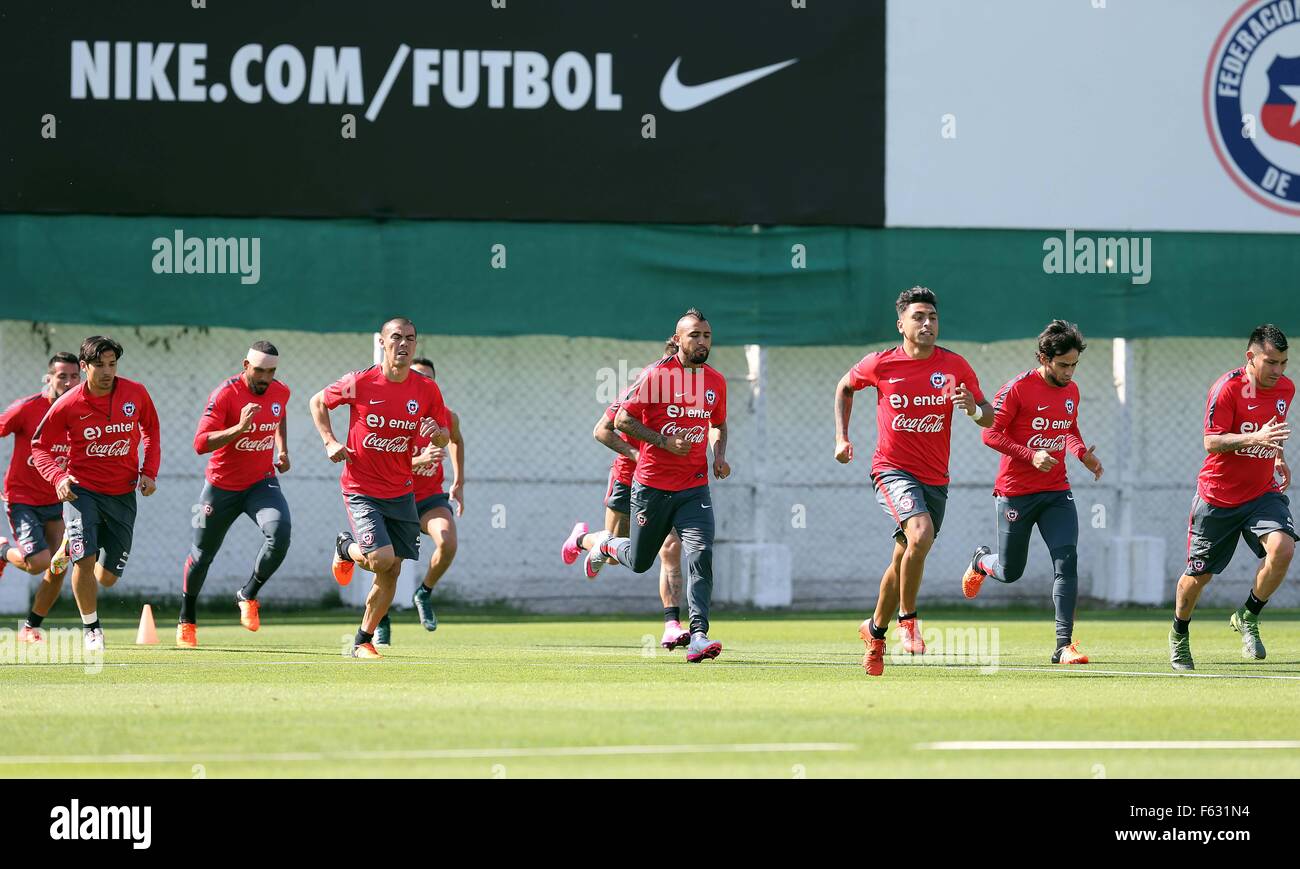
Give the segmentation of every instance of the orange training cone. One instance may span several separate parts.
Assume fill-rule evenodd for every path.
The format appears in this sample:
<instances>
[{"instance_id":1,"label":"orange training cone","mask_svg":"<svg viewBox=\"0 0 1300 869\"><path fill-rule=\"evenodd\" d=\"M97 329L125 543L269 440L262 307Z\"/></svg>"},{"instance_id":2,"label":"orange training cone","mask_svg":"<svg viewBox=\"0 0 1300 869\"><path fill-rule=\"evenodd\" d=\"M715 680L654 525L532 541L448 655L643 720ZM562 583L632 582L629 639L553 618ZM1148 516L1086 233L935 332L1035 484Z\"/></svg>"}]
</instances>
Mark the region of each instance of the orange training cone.
<instances>
[{"instance_id":1,"label":"orange training cone","mask_svg":"<svg viewBox=\"0 0 1300 869\"><path fill-rule=\"evenodd\" d=\"M138 645L155 645L159 643L151 607L149 604L145 604L143 608L135 643Z\"/></svg>"}]
</instances>

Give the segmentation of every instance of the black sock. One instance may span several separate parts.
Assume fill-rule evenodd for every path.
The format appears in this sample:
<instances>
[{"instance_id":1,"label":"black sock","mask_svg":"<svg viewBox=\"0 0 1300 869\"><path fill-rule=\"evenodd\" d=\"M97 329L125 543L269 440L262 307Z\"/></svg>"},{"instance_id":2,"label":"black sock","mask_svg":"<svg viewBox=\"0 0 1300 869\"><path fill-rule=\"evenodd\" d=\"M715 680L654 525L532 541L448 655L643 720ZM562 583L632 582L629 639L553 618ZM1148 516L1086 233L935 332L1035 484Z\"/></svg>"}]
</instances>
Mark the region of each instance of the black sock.
<instances>
[{"instance_id":1,"label":"black sock","mask_svg":"<svg viewBox=\"0 0 1300 869\"><path fill-rule=\"evenodd\" d=\"M664 607L664 618L665 622L680 622L680 606Z\"/></svg>"},{"instance_id":2,"label":"black sock","mask_svg":"<svg viewBox=\"0 0 1300 869\"><path fill-rule=\"evenodd\" d=\"M917 615L917 611L913 611L912 613L900 613L898 617L900 621L906 620L915 619Z\"/></svg>"},{"instance_id":3,"label":"black sock","mask_svg":"<svg viewBox=\"0 0 1300 869\"><path fill-rule=\"evenodd\" d=\"M1072 638L1067 636L1067 637L1056 636L1056 648L1058 650L1071 645Z\"/></svg>"},{"instance_id":4,"label":"black sock","mask_svg":"<svg viewBox=\"0 0 1300 869\"><path fill-rule=\"evenodd\" d=\"M1186 635L1189 631L1190 619L1180 619L1175 616L1173 623L1173 630L1180 635Z\"/></svg>"},{"instance_id":5,"label":"black sock","mask_svg":"<svg viewBox=\"0 0 1300 869\"><path fill-rule=\"evenodd\" d=\"M83 631L88 632L97 629L101 629L101 623L99 619L96 619L93 623L89 624L83 624Z\"/></svg>"},{"instance_id":6,"label":"black sock","mask_svg":"<svg viewBox=\"0 0 1300 869\"><path fill-rule=\"evenodd\" d=\"M262 587L267 580L258 578L254 573L244 586L240 590L243 600L255 600Z\"/></svg>"},{"instance_id":7,"label":"black sock","mask_svg":"<svg viewBox=\"0 0 1300 869\"><path fill-rule=\"evenodd\" d=\"M351 562L353 560L348 553L347 549L350 543L355 542L352 535L347 532L343 532L336 541L336 552L342 560Z\"/></svg>"},{"instance_id":8,"label":"black sock","mask_svg":"<svg viewBox=\"0 0 1300 869\"><path fill-rule=\"evenodd\" d=\"M29 614L26 620L26 625L31 628L36 628L40 627L45 617L37 614L33 611L29 611Z\"/></svg>"},{"instance_id":9,"label":"black sock","mask_svg":"<svg viewBox=\"0 0 1300 869\"><path fill-rule=\"evenodd\" d=\"M183 594L182 599L182 606L179 621L182 623L196 623L197 594Z\"/></svg>"},{"instance_id":10,"label":"black sock","mask_svg":"<svg viewBox=\"0 0 1300 869\"><path fill-rule=\"evenodd\" d=\"M1267 601L1258 599L1252 591L1249 595L1244 607L1253 614L1259 615L1264 606L1266 605Z\"/></svg>"},{"instance_id":11,"label":"black sock","mask_svg":"<svg viewBox=\"0 0 1300 869\"><path fill-rule=\"evenodd\" d=\"M371 642L373 634L358 628L354 641L354 645L360 645Z\"/></svg>"},{"instance_id":12,"label":"black sock","mask_svg":"<svg viewBox=\"0 0 1300 869\"><path fill-rule=\"evenodd\" d=\"M868 623L868 629L870 636L874 639L884 639L886 636L886 630L875 625L873 617Z\"/></svg>"}]
</instances>

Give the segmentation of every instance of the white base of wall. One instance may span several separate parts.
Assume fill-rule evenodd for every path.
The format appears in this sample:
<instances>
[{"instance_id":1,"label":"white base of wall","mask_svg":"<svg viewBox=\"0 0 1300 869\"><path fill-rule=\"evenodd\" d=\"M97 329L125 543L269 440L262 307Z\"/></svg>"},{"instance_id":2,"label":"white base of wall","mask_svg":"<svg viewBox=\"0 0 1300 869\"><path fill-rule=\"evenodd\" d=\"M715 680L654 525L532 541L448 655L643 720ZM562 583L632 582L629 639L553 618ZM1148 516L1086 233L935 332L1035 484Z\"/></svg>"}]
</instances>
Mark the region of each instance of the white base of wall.
<instances>
[{"instance_id":1,"label":"white base of wall","mask_svg":"<svg viewBox=\"0 0 1300 869\"><path fill-rule=\"evenodd\" d=\"M714 557L714 599L723 602L759 607L787 607L791 605L793 593L792 558L790 547L783 544L730 543L717 545Z\"/></svg>"},{"instance_id":2,"label":"white base of wall","mask_svg":"<svg viewBox=\"0 0 1300 869\"><path fill-rule=\"evenodd\" d=\"M11 564L7 568L3 579L0 583L0 612L26 614L30 607L31 593L30 589L31 577Z\"/></svg>"},{"instance_id":3,"label":"white base of wall","mask_svg":"<svg viewBox=\"0 0 1300 869\"><path fill-rule=\"evenodd\" d=\"M1173 586L1170 577L1166 576L1165 556L1166 542L1163 538L1151 536L1113 537L1107 541L1105 560L1109 571L1095 578L1093 594L1098 598L1116 603L1161 604L1173 598Z\"/></svg>"}]
</instances>

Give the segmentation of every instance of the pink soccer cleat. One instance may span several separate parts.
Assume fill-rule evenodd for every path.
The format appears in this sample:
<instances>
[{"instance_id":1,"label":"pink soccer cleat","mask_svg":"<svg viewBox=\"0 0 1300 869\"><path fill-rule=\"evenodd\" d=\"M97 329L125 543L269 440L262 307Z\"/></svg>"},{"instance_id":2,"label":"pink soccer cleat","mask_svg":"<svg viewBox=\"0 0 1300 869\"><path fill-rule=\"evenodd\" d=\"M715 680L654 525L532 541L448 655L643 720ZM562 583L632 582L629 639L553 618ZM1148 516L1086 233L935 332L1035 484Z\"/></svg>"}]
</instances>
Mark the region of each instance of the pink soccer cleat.
<instances>
[{"instance_id":1,"label":"pink soccer cleat","mask_svg":"<svg viewBox=\"0 0 1300 869\"><path fill-rule=\"evenodd\" d=\"M582 552L579 543L589 530L587 523L579 521L575 525L563 544L561 554L565 564L573 564Z\"/></svg>"},{"instance_id":2,"label":"pink soccer cleat","mask_svg":"<svg viewBox=\"0 0 1300 869\"><path fill-rule=\"evenodd\" d=\"M688 646L690 642L690 631L686 629L677 621L666 622L661 644L665 649L671 651L675 649Z\"/></svg>"}]
</instances>

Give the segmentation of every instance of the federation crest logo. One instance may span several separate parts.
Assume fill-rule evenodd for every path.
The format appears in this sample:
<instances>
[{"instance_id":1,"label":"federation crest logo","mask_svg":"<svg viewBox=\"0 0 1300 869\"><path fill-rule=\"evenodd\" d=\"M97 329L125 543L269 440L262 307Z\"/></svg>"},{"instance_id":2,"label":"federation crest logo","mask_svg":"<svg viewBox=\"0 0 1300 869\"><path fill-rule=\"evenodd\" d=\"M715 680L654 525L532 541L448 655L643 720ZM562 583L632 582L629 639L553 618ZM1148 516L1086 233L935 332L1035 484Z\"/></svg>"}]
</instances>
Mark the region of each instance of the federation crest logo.
<instances>
[{"instance_id":1,"label":"federation crest logo","mask_svg":"<svg viewBox=\"0 0 1300 869\"><path fill-rule=\"evenodd\" d=\"M1189 561L1189 571L1191 575L1197 575L1203 573L1205 570L1206 564L1204 560L1197 558Z\"/></svg>"},{"instance_id":2,"label":"federation crest logo","mask_svg":"<svg viewBox=\"0 0 1300 869\"><path fill-rule=\"evenodd\" d=\"M203 511L206 516L211 516L213 513L213 505L209 503L203 503Z\"/></svg>"},{"instance_id":3,"label":"federation crest logo","mask_svg":"<svg viewBox=\"0 0 1300 869\"><path fill-rule=\"evenodd\" d=\"M1008 509L1005 514L1008 521L1013 522L1017 520L1019 515L1017 509Z\"/></svg>"},{"instance_id":4,"label":"federation crest logo","mask_svg":"<svg viewBox=\"0 0 1300 869\"><path fill-rule=\"evenodd\" d=\"M1300 143L1300 5L1292 0L1249 0L1241 5L1220 33L1209 58L1204 79L1203 109L1207 128L1215 154L1236 185L1257 202L1283 214L1300 215Z\"/></svg>"},{"instance_id":5,"label":"federation crest logo","mask_svg":"<svg viewBox=\"0 0 1300 869\"><path fill-rule=\"evenodd\" d=\"M1285 416L1287 409L1287 404L1285 400L1279 399L1276 403L1277 412L1279 416Z\"/></svg>"},{"instance_id":6,"label":"federation crest logo","mask_svg":"<svg viewBox=\"0 0 1300 869\"><path fill-rule=\"evenodd\" d=\"M899 511L905 513L914 509L915 505L914 499L910 496L904 495L899 501Z\"/></svg>"},{"instance_id":7,"label":"federation crest logo","mask_svg":"<svg viewBox=\"0 0 1300 869\"><path fill-rule=\"evenodd\" d=\"M706 402L709 404L713 404L716 400L717 397L715 391L711 389L707 389L705 393Z\"/></svg>"},{"instance_id":8,"label":"federation crest logo","mask_svg":"<svg viewBox=\"0 0 1300 869\"><path fill-rule=\"evenodd\" d=\"M78 560L84 556L84 542L80 539L73 539L69 545L69 554L72 560Z\"/></svg>"},{"instance_id":9,"label":"federation crest logo","mask_svg":"<svg viewBox=\"0 0 1300 869\"><path fill-rule=\"evenodd\" d=\"M122 410L125 416L130 417L134 416L136 409L135 403L128 401L122 405Z\"/></svg>"},{"instance_id":10,"label":"federation crest logo","mask_svg":"<svg viewBox=\"0 0 1300 869\"><path fill-rule=\"evenodd\" d=\"M1073 414L1075 409L1075 403L1073 399L1067 399L1065 402L1065 406L1068 414Z\"/></svg>"},{"instance_id":11,"label":"federation crest logo","mask_svg":"<svg viewBox=\"0 0 1300 869\"><path fill-rule=\"evenodd\" d=\"M367 531L361 535L360 543L364 546L368 546L372 544L374 540L373 532Z\"/></svg>"},{"instance_id":12,"label":"federation crest logo","mask_svg":"<svg viewBox=\"0 0 1300 869\"><path fill-rule=\"evenodd\" d=\"M939 389L943 387L946 381L945 376L939 372L933 372L930 377L930 383L934 388Z\"/></svg>"},{"instance_id":13,"label":"federation crest logo","mask_svg":"<svg viewBox=\"0 0 1300 869\"><path fill-rule=\"evenodd\" d=\"M418 409L418 404L416 400L412 399L407 402L406 407L409 414L413 415L417 413Z\"/></svg>"},{"instance_id":14,"label":"federation crest logo","mask_svg":"<svg viewBox=\"0 0 1300 869\"><path fill-rule=\"evenodd\" d=\"M279 417L282 409L281 404L277 402L272 402L271 409L273 416Z\"/></svg>"},{"instance_id":15,"label":"federation crest logo","mask_svg":"<svg viewBox=\"0 0 1300 869\"><path fill-rule=\"evenodd\" d=\"M638 513L636 519L638 526L644 526L646 523L646 518L644 513Z\"/></svg>"}]
</instances>

